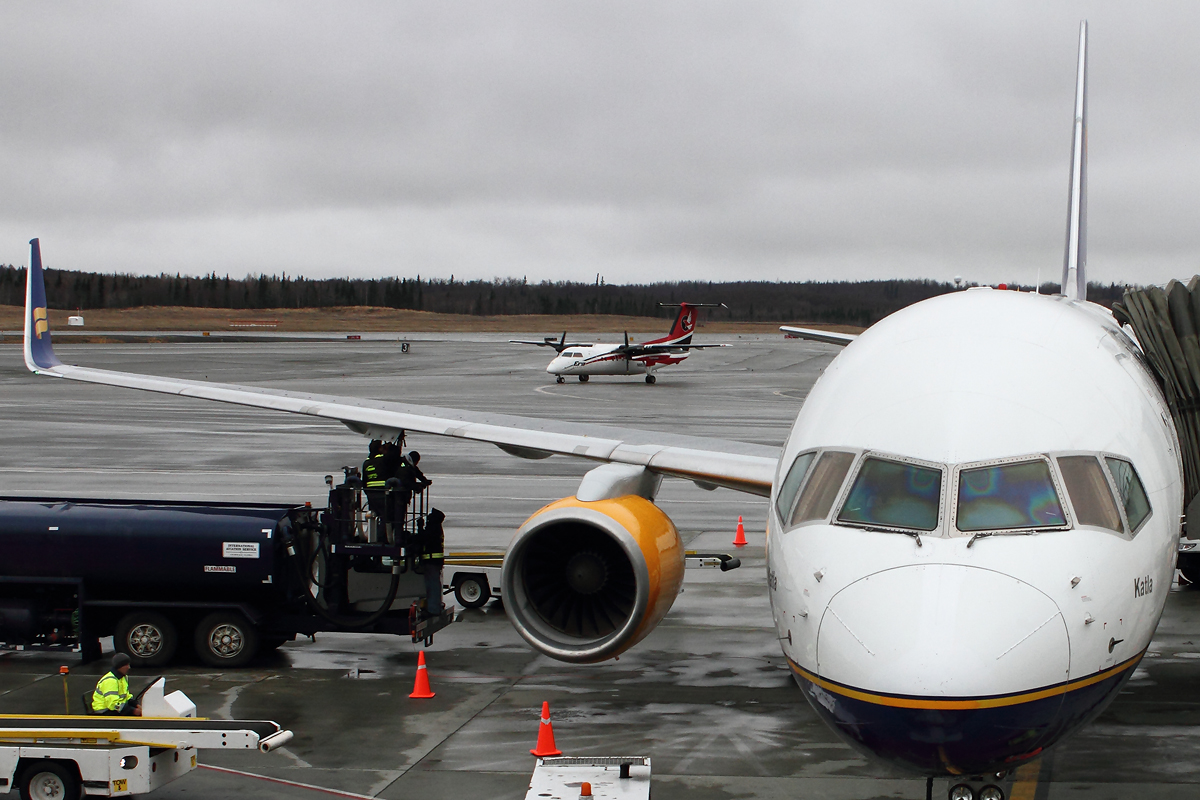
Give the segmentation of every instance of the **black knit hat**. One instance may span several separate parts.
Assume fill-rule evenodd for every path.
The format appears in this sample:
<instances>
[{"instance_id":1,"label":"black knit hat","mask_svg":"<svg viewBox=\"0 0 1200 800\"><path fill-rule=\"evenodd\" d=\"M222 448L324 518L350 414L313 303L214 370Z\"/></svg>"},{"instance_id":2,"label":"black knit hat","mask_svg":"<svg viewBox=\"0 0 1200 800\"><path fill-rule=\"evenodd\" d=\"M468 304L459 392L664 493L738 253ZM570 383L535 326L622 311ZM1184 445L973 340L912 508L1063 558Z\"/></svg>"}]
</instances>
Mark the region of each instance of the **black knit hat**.
<instances>
[{"instance_id":1,"label":"black knit hat","mask_svg":"<svg viewBox=\"0 0 1200 800\"><path fill-rule=\"evenodd\" d=\"M112 669L116 670L131 664L131 659L126 653L117 653L113 656L112 663Z\"/></svg>"}]
</instances>

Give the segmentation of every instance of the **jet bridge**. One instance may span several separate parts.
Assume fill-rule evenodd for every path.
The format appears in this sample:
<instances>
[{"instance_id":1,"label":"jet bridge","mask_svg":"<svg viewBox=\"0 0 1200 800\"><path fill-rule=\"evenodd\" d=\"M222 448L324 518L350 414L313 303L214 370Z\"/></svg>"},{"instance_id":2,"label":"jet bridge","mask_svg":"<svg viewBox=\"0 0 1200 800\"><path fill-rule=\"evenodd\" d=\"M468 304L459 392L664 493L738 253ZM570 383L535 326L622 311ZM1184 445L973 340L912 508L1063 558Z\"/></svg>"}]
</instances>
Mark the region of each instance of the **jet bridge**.
<instances>
[{"instance_id":1,"label":"jet bridge","mask_svg":"<svg viewBox=\"0 0 1200 800\"><path fill-rule=\"evenodd\" d=\"M1164 392L1179 439L1185 482L1184 490L1186 539L1180 541L1178 567L1192 583L1200 583L1200 275L1196 275L1186 285L1173 279L1164 287L1154 286L1126 291L1121 301L1113 304L1113 315L1118 322L1131 328L1144 354L1143 362L1156 377Z\"/></svg>"}]
</instances>

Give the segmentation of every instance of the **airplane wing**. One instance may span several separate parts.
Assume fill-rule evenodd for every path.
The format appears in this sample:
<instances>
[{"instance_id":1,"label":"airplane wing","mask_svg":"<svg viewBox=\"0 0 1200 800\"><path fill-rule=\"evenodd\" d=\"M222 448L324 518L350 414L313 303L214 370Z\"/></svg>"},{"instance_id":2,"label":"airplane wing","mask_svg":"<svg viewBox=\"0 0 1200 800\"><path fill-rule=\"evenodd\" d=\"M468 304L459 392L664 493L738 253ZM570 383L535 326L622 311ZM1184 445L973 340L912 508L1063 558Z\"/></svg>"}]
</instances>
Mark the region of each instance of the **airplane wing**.
<instances>
[{"instance_id":1,"label":"airplane wing","mask_svg":"<svg viewBox=\"0 0 1200 800\"><path fill-rule=\"evenodd\" d=\"M509 340L510 343L516 343L533 345L541 347L552 347L556 352L560 353L565 349L573 347L585 347L591 345L587 343L573 342L568 343L566 340L566 332L564 331L560 340L553 337L545 337L541 340Z\"/></svg>"},{"instance_id":2,"label":"airplane wing","mask_svg":"<svg viewBox=\"0 0 1200 800\"><path fill-rule=\"evenodd\" d=\"M781 326L780 330L791 337L828 343L842 346L846 346L858 338L858 334L846 334L829 331L786 326Z\"/></svg>"},{"instance_id":3,"label":"airplane wing","mask_svg":"<svg viewBox=\"0 0 1200 800\"><path fill-rule=\"evenodd\" d=\"M695 349L704 349L731 346L727 344L704 344L702 345L630 345L626 347L620 347L591 357L580 362L584 365L619 358L636 358L649 355L674 353Z\"/></svg>"},{"instance_id":4,"label":"airplane wing","mask_svg":"<svg viewBox=\"0 0 1200 800\"><path fill-rule=\"evenodd\" d=\"M629 354L633 356L642 355L650 353L675 352L696 349L705 349L727 347L732 346L727 343L709 343L711 344L641 345L634 345L630 347Z\"/></svg>"},{"instance_id":5,"label":"airplane wing","mask_svg":"<svg viewBox=\"0 0 1200 800\"><path fill-rule=\"evenodd\" d=\"M557 421L346 397L328 396L105 370L63 364L54 354L47 318L47 307L38 239L33 239L27 282L24 347L26 367L35 374L307 415L340 421L353 431L375 438L391 438L405 430L490 443L513 455L528 458L568 455L600 462L640 466L659 474L691 480L706 488L721 486L761 496L769 496L779 454L777 447L595 425L579 425Z\"/></svg>"}]
</instances>

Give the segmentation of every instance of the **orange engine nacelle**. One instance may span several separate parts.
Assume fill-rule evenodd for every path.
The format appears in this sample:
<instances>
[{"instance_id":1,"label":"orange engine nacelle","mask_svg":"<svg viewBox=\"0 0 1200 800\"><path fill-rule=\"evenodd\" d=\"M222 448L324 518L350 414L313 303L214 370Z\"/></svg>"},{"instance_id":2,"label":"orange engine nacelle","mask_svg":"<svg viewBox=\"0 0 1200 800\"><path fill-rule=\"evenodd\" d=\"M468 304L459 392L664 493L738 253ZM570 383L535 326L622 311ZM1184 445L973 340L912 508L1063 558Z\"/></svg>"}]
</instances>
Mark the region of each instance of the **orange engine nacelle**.
<instances>
[{"instance_id":1,"label":"orange engine nacelle","mask_svg":"<svg viewBox=\"0 0 1200 800\"><path fill-rule=\"evenodd\" d=\"M671 607L682 586L685 563L684 548L675 525L658 506L638 495L586 502L570 497L550 504L533 515L518 530L505 557L502 587L507 612L518 632L539 651L564 662L593 663L617 656L646 636L658 624Z\"/></svg>"}]
</instances>

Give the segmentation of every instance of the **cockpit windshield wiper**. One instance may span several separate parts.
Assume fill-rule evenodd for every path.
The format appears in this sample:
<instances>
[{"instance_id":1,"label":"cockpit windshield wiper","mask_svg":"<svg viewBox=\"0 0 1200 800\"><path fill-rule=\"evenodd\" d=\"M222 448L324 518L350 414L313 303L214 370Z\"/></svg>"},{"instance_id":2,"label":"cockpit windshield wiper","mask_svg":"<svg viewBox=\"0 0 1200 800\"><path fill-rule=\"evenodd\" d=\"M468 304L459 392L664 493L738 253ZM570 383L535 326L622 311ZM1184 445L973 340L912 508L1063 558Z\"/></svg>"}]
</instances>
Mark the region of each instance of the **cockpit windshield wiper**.
<instances>
[{"instance_id":1,"label":"cockpit windshield wiper","mask_svg":"<svg viewBox=\"0 0 1200 800\"><path fill-rule=\"evenodd\" d=\"M967 544L967 548L971 547L977 539L994 536L996 532L992 531L988 531L984 532L978 532L973 535Z\"/></svg>"},{"instance_id":2,"label":"cockpit windshield wiper","mask_svg":"<svg viewBox=\"0 0 1200 800\"><path fill-rule=\"evenodd\" d=\"M867 525L862 525L863 529L875 532L892 533L899 533L914 538L918 547L922 547L923 545L919 532L896 529L878 527Z\"/></svg>"}]
</instances>

